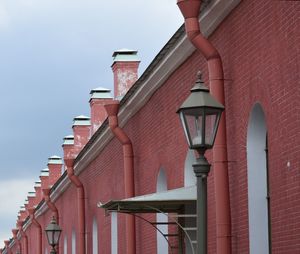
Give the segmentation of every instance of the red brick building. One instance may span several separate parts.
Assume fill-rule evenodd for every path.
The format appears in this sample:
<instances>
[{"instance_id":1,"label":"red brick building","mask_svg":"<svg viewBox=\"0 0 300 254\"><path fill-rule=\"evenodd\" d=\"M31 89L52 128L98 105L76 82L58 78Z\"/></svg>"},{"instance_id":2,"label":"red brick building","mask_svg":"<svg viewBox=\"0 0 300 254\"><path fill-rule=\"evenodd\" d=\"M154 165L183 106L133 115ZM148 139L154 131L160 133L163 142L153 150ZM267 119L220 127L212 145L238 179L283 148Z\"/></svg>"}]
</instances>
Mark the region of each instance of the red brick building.
<instances>
[{"instance_id":1,"label":"red brick building","mask_svg":"<svg viewBox=\"0 0 300 254\"><path fill-rule=\"evenodd\" d=\"M53 215L57 217L62 231L59 247L60 254L125 253L192 253L189 238L195 238L194 229L186 230L188 236L163 214L149 213L161 209L169 212L169 217L174 217L175 209L181 209L182 214L195 214L194 179L192 167L194 155L188 148L180 122L176 111L189 94L196 79L196 73L201 69L206 84L210 85L207 62L201 51L194 47L182 26L159 53L139 79L137 73L139 61L136 51L123 49L115 52L113 66L115 90L114 98L120 100L118 109L117 101L112 98L108 89L100 88L91 90L91 118L83 116L74 118L73 134L64 138L64 158L53 156L48 159L48 169L41 171L40 182L36 183L34 195L30 194L24 208L20 211L18 223L12 239L6 242L2 253L42 254L51 252L43 231ZM298 1L218 0L207 0L202 3L200 19L201 31L219 52L223 63L224 81L227 151L225 179L228 183L229 201L224 205L230 209L222 212L216 203L220 196L216 191L220 183L215 170L219 159L208 151L207 155L212 167L208 180L208 253L230 253L217 247L224 242L230 243L230 252L235 254L250 253L260 254L269 253L300 254L300 181L299 166L300 142L299 138L300 124L299 53L300 37L299 21L300 5ZM107 213L99 206L112 200L120 200L136 196L136 207L118 207L119 211L135 210L137 217L120 213ZM161 199L166 204L150 208L137 201L152 200ZM189 228L195 227L194 217L184 218L179 217L178 222ZM169 247L164 240L153 226L157 227L163 234L168 234ZM229 213L229 225L222 225L223 215ZM174 197L187 202L181 204L169 202ZM152 193L158 193L153 196L138 197ZM143 209L149 212L140 214ZM158 226L155 221L163 222Z\"/></svg>"}]
</instances>

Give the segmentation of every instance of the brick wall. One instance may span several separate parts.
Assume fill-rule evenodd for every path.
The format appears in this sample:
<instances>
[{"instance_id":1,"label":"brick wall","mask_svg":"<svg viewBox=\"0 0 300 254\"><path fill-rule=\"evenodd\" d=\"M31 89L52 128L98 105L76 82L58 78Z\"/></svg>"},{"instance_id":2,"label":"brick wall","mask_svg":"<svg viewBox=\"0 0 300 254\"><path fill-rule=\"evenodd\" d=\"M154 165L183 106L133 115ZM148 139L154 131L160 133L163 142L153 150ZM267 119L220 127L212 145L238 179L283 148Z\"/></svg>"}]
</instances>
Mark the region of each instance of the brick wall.
<instances>
[{"instance_id":1,"label":"brick wall","mask_svg":"<svg viewBox=\"0 0 300 254\"><path fill-rule=\"evenodd\" d=\"M234 254L249 253L246 142L249 116L254 103L259 102L264 109L268 129L272 232L272 253L300 253L299 239L300 235L300 204L299 200L300 188L299 158L300 142L298 133L300 128L299 49L299 27L296 20L299 15L300 7L298 1L272 1L244 0L225 20L209 38L219 51L224 62L227 129L232 221L232 245ZM136 195L148 194L156 191L157 176L160 168L164 168L167 176L169 189L181 187L184 181L184 163L188 148L184 136L176 111L186 97L195 80L197 71L201 69L204 73L204 81L208 84L206 63L200 53L195 52L177 69L139 112L135 114L125 126L125 130L132 141L134 151L135 179ZM86 200L87 250L91 254L92 228L93 219L97 217L99 246L100 254L110 254L110 216L106 216L103 210L96 207L97 202L105 202L111 199L122 199L124 195L122 145L114 138L101 153L79 176L85 187ZM56 202L60 215L60 224L68 238L68 254L71 254L71 236L72 228L77 229L77 206L76 189L72 184ZM208 234L209 254L216 254L215 206L213 168L213 164L208 183ZM149 225L137 219L137 253L150 254L156 253L156 233ZM125 226L124 215L120 215L118 224L119 253L124 253L125 245ZM31 225L26 232L29 236L29 249L34 247L34 230ZM46 226L50 220L50 213L46 212L39 220ZM154 220L154 215L144 215L147 219ZM62 247L64 237L60 240ZM210 161L211 154L207 153ZM290 167L286 168L289 160Z\"/></svg>"}]
</instances>

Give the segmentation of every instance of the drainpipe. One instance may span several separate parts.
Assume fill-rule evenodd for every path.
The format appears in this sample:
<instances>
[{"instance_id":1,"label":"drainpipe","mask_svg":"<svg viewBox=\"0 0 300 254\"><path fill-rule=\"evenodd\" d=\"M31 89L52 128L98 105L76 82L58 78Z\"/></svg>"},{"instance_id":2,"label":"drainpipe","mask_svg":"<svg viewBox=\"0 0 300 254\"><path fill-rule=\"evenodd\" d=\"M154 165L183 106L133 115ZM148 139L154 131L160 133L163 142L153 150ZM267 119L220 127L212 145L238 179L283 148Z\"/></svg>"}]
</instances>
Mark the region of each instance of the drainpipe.
<instances>
[{"instance_id":1,"label":"drainpipe","mask_svg":"<svg viewBox=\"0 0 300 254\"><path fill-rule=\"evenodd\" d=\"M20 240L17 238L17 235L19 230L17 229L13 229L12 232L13 234L13 238L18 245L19 247L19 252L22 253L22 248Z\"/></svg>"},{"instance_id":2,"label":"drainpipe","mask_svg":"<svg viewBox=\"0 0 300 254\"><path fill-rule=\"evenodd\" d=\"M51 201L50 196L50 188L44 188L46 189L42 189L43 197L48 207L53 213L56 220L57 224L59 224L59 217L58 210L54 203Z\"/></svg>"},{"instance_id":3,"label":"drainpipe","mask_svg":"<svg viewBox=\"0 0 300 254\"><path fill-rule=\"evenodd\" d=\"M78 231L79 235L78 248L79 254L84 254L85 252L85 201L84 197L85 197L84 191L84 187L82 183L78 177L74 173L74 167L73 169L74 163L74 159L64 159L67 170L68 176L71 181L75 186L77 189L78 209Z\"/></svg>"},{"instance_id":4,"label":"drainpipe","mask_svg":"<svg viewBox=\"0 0 300 254\"><path fill-rule=\"evenodd\" d=\"M117 115L119 110L119 101L113 100L108 104L104 105L107 113L109 122L109 126L116 138L119 140L123 147L124 171L125 198L134 197L135 193L134 188L134 170L133 155L133 151L132 144L129 138L124 131L124 130L119 127L118 123L118 119ZM136 247L135 218L131 215L126 215L126 238L127 236L126 243L127 243L126 248L126 254L135 254L136 252L135 245Z\"/></svg>"},{"instance_id":5,"label":"drainpipe","mask_svg":"<svg viewBox=\"0 0 300 254\"><path fill-rule=\"evenodd\" d=\"M217 254L231 254L231 220L230 209L229 186L227 156L226 125L225 115L223 112L219 125L218 131L213 149L213 158L214 176L215 188L216 210L217 244ZM187 36L191 42L203 55L207 61L211 94L220 102L225 106L224 85L224 79L222 61L218 52L214 47L201 33L198 19L200 12L201 0L177 0L177 3L185 19L185 27Z\"/></svg>"},{"instance_id":6,"label":"drainpipe","mask_svg":"<svg viewBox=\"0 0 300 254\"><path fill-rule=\"evenodd\" d=\"M24 254L28 254L28 238L26 234L23 230L22 225L23 227L23 222L19 221L18 220L17 226L18 224L19 233L20 231L21 237L25 238L24 239Z\"/></svg>"},{"instance_id":7,"label":"drainpipe","mask_svg":"<svg viewBox=\"0 0 300 254\"><path fill-rule=\"evenodd\" d=\"M53 216L54 216L58 225L59 225L59 215L58 210L54 203L51 201L50 194L50 188L44 188L46 189L42 189L42 191L43 197L46 203L46 204L51 211L53 212ZM56 248L58 254L60 251L60 249L59 244Z\"/></svg>"},{"instance_id":8,"label":"drainpipe","mask_svg":"<svg viewBox=\"0 0 300 254\"><path fill-rule=\"evenodd\" d=\"M11 254L11 250L9 246L10 242L9 240L5 240L4 242L6 250L6 252L7 254Z\"/></svg>"},{"instance_id":9,"label":"drainpipe","mask_svg":"<svg viewBox=\"0 0 300 254\"><path fill-rule=\"evenodd\" d=\"M42 228L38 221L36 219L34 214L35 210L35 208L28 208L28 212L31 220L33 224L37 227L38 231L38 236L36 240L37 242L37 252L38 254L42 254Z\"/></svg>"}]
</instances>

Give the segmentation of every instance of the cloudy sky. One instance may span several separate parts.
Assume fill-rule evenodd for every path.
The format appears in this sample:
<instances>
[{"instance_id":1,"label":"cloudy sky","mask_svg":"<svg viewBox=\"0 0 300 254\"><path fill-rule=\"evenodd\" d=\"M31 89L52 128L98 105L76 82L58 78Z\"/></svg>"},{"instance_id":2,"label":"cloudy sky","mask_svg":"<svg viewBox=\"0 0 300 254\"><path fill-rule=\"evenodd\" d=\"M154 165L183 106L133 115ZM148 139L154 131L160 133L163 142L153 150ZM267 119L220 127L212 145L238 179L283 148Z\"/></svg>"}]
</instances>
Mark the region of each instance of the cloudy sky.
<instances>
[{"instance_id":1,"label":"cloudy sky","mask_svg":"<svg viewBox=\"0 0 300 254\"><path fill-rule=\"evenodd\" d=\"M89 90L100 86L112 89L112 73L110 67L112 60L112 52L117 49L126 48L139 50L139 56L142 61L140 67L140 75L150 62L183 22L182 17L176 5L176 0L153 0L149 1L133 0L115 0L111 1L95 0L0 0L0 143L0 174L0 247L4 247L3 240L11 237L11 229L15 227L15 223L19 206L23 205L27 192L32 190L34 181L38 180L40 170L46 167L48 157L52 155L62 155L61 145L63 136L71 134L72 117L83 114L89 115Z\"/></svg>"}]
</instances>

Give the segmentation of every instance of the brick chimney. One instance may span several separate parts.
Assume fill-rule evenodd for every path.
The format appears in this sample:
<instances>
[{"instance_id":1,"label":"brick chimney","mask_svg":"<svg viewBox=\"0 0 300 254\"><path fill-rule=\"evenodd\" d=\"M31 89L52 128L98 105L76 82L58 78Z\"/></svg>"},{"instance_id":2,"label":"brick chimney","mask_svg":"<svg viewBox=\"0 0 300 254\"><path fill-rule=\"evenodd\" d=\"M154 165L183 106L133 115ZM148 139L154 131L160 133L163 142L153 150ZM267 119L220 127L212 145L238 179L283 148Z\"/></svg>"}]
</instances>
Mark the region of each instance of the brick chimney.
<instances>
[{"instance_id":1,"label":"brick chimney","mask_svg":"<svg viewBox=\"0 0 300 254\"><path fill-rule=\"evenodd\" d=\"M28 197L27 195L28 201L28 208L30 208L36 206L36 196L34 191L30 192L28 192Z\"/></svg>"},{"instance_id":2,"label":"brick chimney","mask_svg":"<svg viewBox=\"0 0 300 254\"><path fill-rule=\"evenodd\" d=\"M75 157L79 154L82 149L86 144L89 140L90 136L90 132L91 128L90 118L86 116L81 115L76 117L75 117L73 121L73 127L72 125L73 130L74 140L74 152Z\"/></svg>"},{"instance_id":3,"label":"brick chimney","mask_svg":"<svg viewBox=\"0 0 300 254\"><path fill-rule=\"evenodd\" d=\"M36 203L38 204L42 199L41 185L41 181L37 181L36 183L35 181L35 185L34 187L36 195Z\"/></svg>"},{"instance_id":4,"label":"brick chimney","mask_svg":"<svg viewBox=\"0 0 300 254\"><path fill-rule=\"evenodd\" d=\"M69 136L65 136L63 140L63 146L62 144L63 150L64 156L63 154L64 159L73 159L77 156L76 155L74 151L74 136L72 135L67 135ZM65 168L64 168L65 170L67 169Z\"/></svg>"},{"instance_id":5,"label":"brick chimney","mask_svg":"<svg viewBox=\"0 0 300 254\"><path fill-rule=\"evenodd\" d=\"M114 52L112 56L113 56L113 61L112 68L114 76L114 95L115 99L121 100L122 98L127 92L133 84L137 81L138 77L138 69L140 61L137 56L137 51L133 50L125 49L121 49Z\"/></svg>"},{"instance_id":6,"label":"brick chimney","mask_svg":"<svg viewBox=\"0 0 300 254\"><path fill-rule=\"evenodd\" d=\"M104 105L111 101L113 99L111 95L111 90L106 88L98 87L99 88L92 89L90 93L91 95L90 101L91 115L91 135L93 135L99 127L103 123L107 116L106 111L104 108Z\"/></svg>"},{"instance_id":7,"label":"brick chimney","mask_svg":"<svg viewBox=\"0 0 300 254\"><path fill-rule=\"evenodd\" d=\"M62 173L62 163L63 165L62 158L60 157L55 155L50 157L49 156L48 163L49 174L48 183L49 187L52 187L55 183L60 177Z\"/></svg>"},{"instance_id":8,"label":"brick chimney","mask_svg":"<svg viewBox=\"0 0 300 254\"><path fill-rule=\"evenodd\" d=\"M39 179L40 177L41 183L41 189L49 188L49 170L50 169L46 168L42 170L41 169L41 173Z\"/></svg>"},{"instance_id":9,"label":"brick chimney","mask_svg":"<svg viewBox=\"0 0 300 254\"><path fill-rule=\"evenodd\" d=\"M25 220L27 216L27 215L26 211L25 206L21 206L20 209L20 220L21 222L25 221Z\"/></svg>"}]
</instances>

